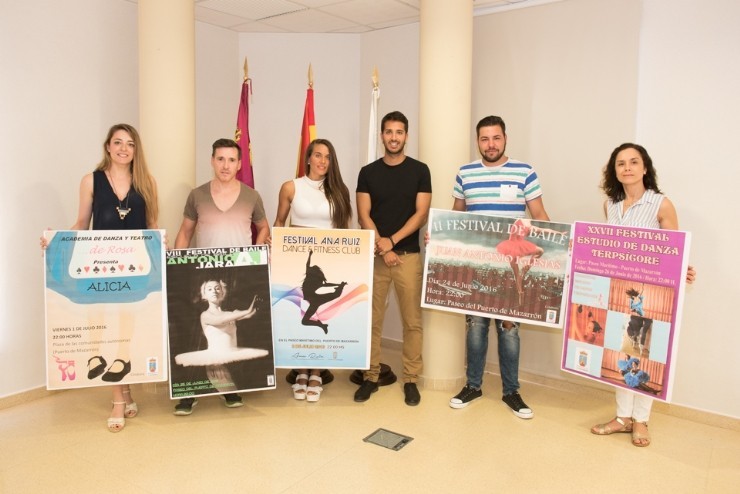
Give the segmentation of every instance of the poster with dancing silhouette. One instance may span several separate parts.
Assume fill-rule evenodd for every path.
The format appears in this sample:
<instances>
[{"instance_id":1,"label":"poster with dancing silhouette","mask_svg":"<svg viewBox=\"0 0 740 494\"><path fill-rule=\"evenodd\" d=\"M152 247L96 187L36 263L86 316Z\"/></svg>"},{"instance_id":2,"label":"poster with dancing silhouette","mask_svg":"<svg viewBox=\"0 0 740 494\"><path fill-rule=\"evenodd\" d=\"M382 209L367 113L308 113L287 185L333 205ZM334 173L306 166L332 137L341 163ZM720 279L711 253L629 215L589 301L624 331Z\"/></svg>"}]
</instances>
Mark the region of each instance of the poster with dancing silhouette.
<instances>
[{"instance_id":1,"label":"poster with dancing silhouette","mask_svg":"<svg viewBox=\"0 0 740 494\"><path fill-rule=\"evenodd\" d=\"M163 381L168 379L166 335L166 297L163 230L103 230L63 231L42 232L48 243L44 254L45 276L47 389L63 389Z\"/></svg>"},{"instance_id":2,"label":"poster with dancing silhouette","mask_svg":"<svg viewBox=\"0 0 740 494\"><path fill-rule=\"evenodd\" d=\"M568 295L561 367L566 371L617 387L625 388L665 401L670 401L683 302L690 238L688 232L627 227L594 223L575 222L573 236L570 275L572 281Z\"/></svg>"},{"instance_id":3,"label":"poster with dancing silhouette","mask_svg":"<svg viewBox=\"0 0 740 494\"><path fill-rule=\"evenodd\" d=\"M269 268L267 245L173 250L167 252L167 272L169 327L169 350L171 371L170 388L171 399L262 390L275 388L275 372L272 342Z\"/></svg>"},{"instance_id":4,"label":"poster with dancing silhouette","mask_svg":"<svg viewBox=\"0 0 740 494\"><path fill-rule=\"evenodd\" d=\"M571 225L559 223L483 215L475 213L431 209L428 224L429 242L426 248L422 297L422 307L552 327L562 327L563 308L566 279L568 247Z\"/></svg>"},{"instance_id":5,"label":"poster with dancing silhouette","mask_svg":"<svg viewBox=\"0 0 740 494\"><path fill-rule=\"evenodd\" d=\"M367 369L369 365L372 308L371 310L374 245L374 232L366 230L341 229L277 228L273 228L271 257L273 324L276 366L280 368L328 368Z\"/></svg>"}]
</instances>

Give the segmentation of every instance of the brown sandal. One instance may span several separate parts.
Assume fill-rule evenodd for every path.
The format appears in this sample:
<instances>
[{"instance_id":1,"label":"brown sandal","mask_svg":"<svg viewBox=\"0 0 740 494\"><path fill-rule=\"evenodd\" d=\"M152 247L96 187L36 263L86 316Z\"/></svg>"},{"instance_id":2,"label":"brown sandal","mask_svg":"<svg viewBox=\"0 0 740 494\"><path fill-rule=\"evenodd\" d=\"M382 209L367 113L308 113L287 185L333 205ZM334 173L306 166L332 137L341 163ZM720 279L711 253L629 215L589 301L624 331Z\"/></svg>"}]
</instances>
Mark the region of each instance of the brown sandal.
<instances>
[{"instance_id":1,"label":"brown sandal","mask_svg":"<svg viewBox=\"0 0 740 494\"><path fill-rule=\"evenodd\" d=\"M638 422L633 420L633 424L639 424L644 426L644 432L640 431L633 427L632 432L632 444L637 447L646 447L650 445L651 440L648 429L648 422Z\"/></svg>"},{"instance_id":2,"label":"brown sandal","mask_svg":"<svg viewBox=\"0 0 740 494\"><path fill-rule=\"evenodd\" d=\"M616 417L608 423L604 424L598 424L592 427L591 430L592 433L598 435L610 435L616 433L633 433L633 427L632 429L633 422L630 418L629 422L627 422L620 417ZM613 428L610 424L615 421L622 426L619 428Z\"/></svg>"}]
</instances>

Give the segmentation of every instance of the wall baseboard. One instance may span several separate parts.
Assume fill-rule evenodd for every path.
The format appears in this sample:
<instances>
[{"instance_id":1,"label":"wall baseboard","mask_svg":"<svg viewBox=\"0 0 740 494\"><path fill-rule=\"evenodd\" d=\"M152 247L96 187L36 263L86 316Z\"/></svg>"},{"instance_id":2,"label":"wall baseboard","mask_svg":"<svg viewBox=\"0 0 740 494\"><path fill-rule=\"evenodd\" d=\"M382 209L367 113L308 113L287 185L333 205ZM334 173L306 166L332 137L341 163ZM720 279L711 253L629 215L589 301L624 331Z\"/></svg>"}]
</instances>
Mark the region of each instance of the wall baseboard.
<instances>
[{"instance_id":1,"label":"wall baseboard","mask_svg":"<svg viewBox=\"0 0 740 494\"><path fill-rule=\"evenodd\" d=\"M519 374L520 381L548 387L562 391L590 395L601 399L614 401L614 392L612 387L584 380L584 383L524 371L520 369ZM680 405L664 403L656 400L652 409L659 413L708 425L740 432L740 419L705 411L695 409ZM425 389L456 391L465 383L464 373L461 378L439 379L429 380L422 377L421 381ZM402 342L397 340L382 338L382 348L402 352ZM486 362L485 374L500 376L498 364Z\"/></svg>"},{"instance_id":2,"label":"wall baseboard","mask_svg":"<svg viewBox=\"0 0 740 494\"><path fill-rule=\"evenodd\" d=\"M656 412L675 417L712 426L740 432L740 419L700 410L693 409L685 406L656 401L653 408ZM613 392L610 387L577 383L558 378L540 375L520 370L520 380L526 382L563 391L597 396L606 400L613 400ZM43 387L39 387L15 394L0 398L0 410L55 395L61 391L50 391ZM466 378L462 377L443 379L426 379L422 378L421 382L424 388L432 390L456 390L464 384ZM402 342L394 340L383 338L382 343L384 348L400 352L402 348ZM496 364L488 362L485 370L487 374L499 376L499 370Z\"/></svg>"},{"instance_id":3,"label":"wall baseboard","mask_svg":"<svg viewBox=\"0 0 740 494\"><path fill-rule=\"evenodd\" d=\"M15 394L2 397L0 397L0 410L1 410L47 397L52 396L60 392L61 391L50 391L43 387L35 388Z\"/></svg>"}]
</instances>

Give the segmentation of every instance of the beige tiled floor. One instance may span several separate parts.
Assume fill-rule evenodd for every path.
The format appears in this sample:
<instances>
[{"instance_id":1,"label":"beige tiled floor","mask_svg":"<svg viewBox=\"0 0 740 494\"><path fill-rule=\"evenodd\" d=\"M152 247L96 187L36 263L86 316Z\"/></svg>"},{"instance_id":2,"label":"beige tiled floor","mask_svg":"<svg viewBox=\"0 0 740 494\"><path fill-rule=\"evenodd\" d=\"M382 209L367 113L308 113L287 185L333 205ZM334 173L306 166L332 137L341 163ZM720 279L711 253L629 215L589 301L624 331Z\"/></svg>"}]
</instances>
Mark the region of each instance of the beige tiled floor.
<instances>
[{"instance_id":1,"label":"beige tiled floor","mask_svg":"<svg viewBox=\"0 0 740 494\"><path fill-rule=\"evenodd\" d=\"M165 385L134 386L134 396L140 407L139 417L128 420L124 431L113 435L105 429L110 394L103 388L67 391L0 411L0 493L231 493L412 493L421 492L506 493L711 493L738 492L740 481L740 432L713 427L654 412L651 423L654 444L647 448L633 448L626 433L601 438L588 433L590 424L613 415L613 399L606 393L571 393L523 382L522 395L536 413L530 422L516 418L500 401L500 379L494 375L485 376L484 397L464 410L453 410L446 405L453 392L422 390L422 403L415 408L404 405L401 383L382 388L363 404L353 403L354 385L348 381L349 371L335 371L337 379L327 386L319 404L294 401L284 377L287 371L279 371L279 387L274 391L245 394L245 407L228 410L217 397L203 398L190 417L174 417ZM394 451L361 441L379 426L415 438L401 451ZM397 354L383 358L400 372Z\"/></svg>"}]
</instances>

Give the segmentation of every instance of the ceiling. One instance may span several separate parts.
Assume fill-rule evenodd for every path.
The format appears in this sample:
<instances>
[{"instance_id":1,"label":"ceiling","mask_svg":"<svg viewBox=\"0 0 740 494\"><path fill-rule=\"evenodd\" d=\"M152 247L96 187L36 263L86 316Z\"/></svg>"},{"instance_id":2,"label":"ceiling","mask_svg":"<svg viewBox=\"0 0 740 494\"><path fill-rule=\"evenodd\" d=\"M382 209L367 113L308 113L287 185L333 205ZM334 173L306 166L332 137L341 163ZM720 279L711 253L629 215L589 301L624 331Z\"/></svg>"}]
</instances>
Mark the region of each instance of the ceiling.
<instances>
[{"instance_id":1,"label":"ceiling","mask_svg":"<svg viewBox=\"0 0 740 494\"><path fill-rule=\"evenodd\" d=\"M202 22L226 28L237 32L252 33L360 33L417 22L419 21L420 0L195 0L195 19ZM479 15L518 8L523 8L562 0L473 0L475 14ZM139 0L128 0L135 3Z\"/></svg>"}]
</instances>

